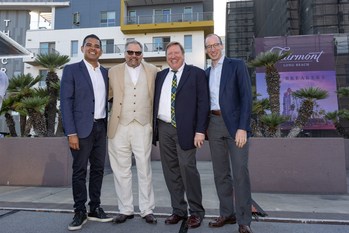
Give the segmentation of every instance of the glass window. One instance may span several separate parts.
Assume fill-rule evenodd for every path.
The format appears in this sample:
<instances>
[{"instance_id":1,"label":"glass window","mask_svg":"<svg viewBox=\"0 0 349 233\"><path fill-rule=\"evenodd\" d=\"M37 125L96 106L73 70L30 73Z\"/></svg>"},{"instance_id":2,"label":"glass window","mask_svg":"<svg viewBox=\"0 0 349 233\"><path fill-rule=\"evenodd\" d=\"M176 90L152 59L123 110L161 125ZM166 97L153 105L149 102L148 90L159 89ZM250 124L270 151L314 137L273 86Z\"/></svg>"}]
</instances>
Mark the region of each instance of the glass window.
<instances>
[{"instance_id":1,"label":"glass window","mask_svg":"<svg viewBox=\"0 0 349 233\"><path fill-rule=\"evenodd\" d=\"M193 11L192 7L184 7L183 21L192 21L193 19Z\"/></svg>"},{"instance_id":2,"label":"glass window","mask_svg":"<svg viewBox=\"0 0 349 233\"><path fill-rule=\"evenodd\" d=\"M134 10L130 10L128 13L128 17L127 24L136 24L136 11Z\"/></svg>"},{"instance_id":3,"label":"glass window","mask_svg":"<svg viewBox=\"0 0 349 233\"><path fill-rule=\"evenodd\" d=\"M102 44L102 47L103 53L114 53L114 40L112 39L109 39L105 40L101 40Z\"/></svg>"},{"instance_id":4,"label":"glass window","mask_svg":"<svg viewBox=\"0 0 349 233\"><path fill-rule=\"evenodd\" d=\"M103 27L116 26L116 12L114 11L104 11L102 12L101 13L101 26Z\"/></svg>"},{"instance_id":5,"label":"glass window","mask_svg":"<svg viewBox=\"0 0 349 233\"><path fill-rule=\"evenodd\" d=\"M39 70L39 75L42 77L40 81L39 82L39 87L46 87L46 77L48 73L48 70Z\"/></svg>"},{"instance_id":6,"label":"glass window","mask_svg":"<svg viewBox=\"0 0 349 233\"><path fill-rule=\"evenodd\" d=\"M71 40L71 52L70 56L73 57L77 57L78 55L78 42L77 40L73 40L72 42Z\"/></svg>"},{"instance_id":7,"label":"glass window","mask_svg":"<svg viewBox=\"0 0 349 233\"><path fill-rule=\"evenodd\" d=\"M55 43L53 42L41 42L40 45L39 54L47 54L55 52Z\"/></svg>"},{"instance_id":8,"label":"glass window","mask_svg":"<svg viewBox=\"0 0 349 233\"><path fill-rule=\"evenodd\" d=\"M192 35L184 35L184 46L185 52L192 52Z\"/></svg>"},{"instance_id":9,"label":"glass window","mask_svg":"<svg viewBox=\"0 0 349 233\"><path fill-rule=\"evenodd\" d=\"M165 51L165 49L167 45L170 41L170 37L154 37L153 40L153 51Z\"/></svg>"},{"instance_id":10,"label":"glass window","mask_svg":"<svg viewBox=\"0 0 349 233\"><path fill-rule=\"evenodd\" d=\"M74 25L79 26L80 24L80 14L81 13L77 12L73 14L73 23Z\"/></svg>"},{"instance_id":11,"label":"glass window","mask_svg":"<svg viewBox=\"0 0 349 233\"><path fill-rule=\"evenodd\" d=\"M171 15L171 10L169 9L156 9L154 10L155 20L154 18L156 24L157 23L162 23L171 22L170 13Z\"/></svg>"}]
</instances>

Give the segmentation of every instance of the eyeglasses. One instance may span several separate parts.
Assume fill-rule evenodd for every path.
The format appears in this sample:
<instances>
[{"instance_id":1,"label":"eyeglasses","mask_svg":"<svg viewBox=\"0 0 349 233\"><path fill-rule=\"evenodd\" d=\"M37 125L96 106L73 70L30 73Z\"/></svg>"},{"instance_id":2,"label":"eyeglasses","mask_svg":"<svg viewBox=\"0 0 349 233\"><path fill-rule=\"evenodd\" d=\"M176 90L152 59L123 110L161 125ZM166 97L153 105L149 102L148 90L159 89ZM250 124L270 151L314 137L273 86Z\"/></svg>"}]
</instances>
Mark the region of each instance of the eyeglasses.
<instances>
[{"instance_id":1,"label":"eyeglasses","mask_svg":"<svg viewBox=\"0 0 349 233\"><path fill-rule=\"evenodd\" d=\"M135 54L136 56L140 56L142 53L142 51L135 51L127 50L127 54L131 56Z\"/></svg>"},{"instance_id":2,"label":"eyeglasses","mask_svg":"<svg viewBox=\"0 0 349 233\"><path fill-rule=\"evenodd\" d=\"M221 45L220 43L216 43L211 45L206 45L206 47L205 45L206 49L211 50L212 48L216 49L217 48Z\"/></svg>"}]
</instances>

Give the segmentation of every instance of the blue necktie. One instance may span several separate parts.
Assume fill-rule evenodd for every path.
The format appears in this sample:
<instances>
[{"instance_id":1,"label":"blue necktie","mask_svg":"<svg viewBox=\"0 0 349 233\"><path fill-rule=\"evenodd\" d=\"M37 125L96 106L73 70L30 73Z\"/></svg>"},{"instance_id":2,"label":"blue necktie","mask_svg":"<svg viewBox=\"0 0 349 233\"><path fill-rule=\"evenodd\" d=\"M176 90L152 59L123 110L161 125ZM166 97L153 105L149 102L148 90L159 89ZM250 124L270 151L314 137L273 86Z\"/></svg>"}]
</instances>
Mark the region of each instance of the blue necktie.
<instances>
[{"instance_id":1,"label":"blue necktie","mask_svg":"<svg viewBox=\"0 0 349 233\"><path fill-rule=\"evenodd\" d=\"M175 100L176 96L177 82L177 77L176 75L177 71L172 70L171 72L175 73L174 74L172 79L171 92L171 122L172 126L176 128L175 110Z\"/></svg>"}]
</instances>

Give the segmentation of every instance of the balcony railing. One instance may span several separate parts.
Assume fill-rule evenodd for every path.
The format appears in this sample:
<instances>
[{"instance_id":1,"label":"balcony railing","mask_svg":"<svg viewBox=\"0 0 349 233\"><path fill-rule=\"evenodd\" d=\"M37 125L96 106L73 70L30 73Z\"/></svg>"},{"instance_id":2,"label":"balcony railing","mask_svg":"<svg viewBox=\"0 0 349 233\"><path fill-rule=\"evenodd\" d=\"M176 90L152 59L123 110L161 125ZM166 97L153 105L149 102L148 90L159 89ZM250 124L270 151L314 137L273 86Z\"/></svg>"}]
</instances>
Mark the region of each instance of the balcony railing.
<instances>
[{"instance_id":1,"label":"balcony railing","mask_svg":"<svg viewBox=\"0 0 349 233\"><path fill-rule=\"evenodd\" d=\"M124 23L125 25L142 24L151 24L162 23L183 22L197 22L204 21L213 20L213 13L211 12L203 12L199 13L173 14L153 15L133 16L126 17Z\"/></svg>"},{"instance_id":2,"label":"balcony railing","mask_svg":"<svg viewBox=\"0 0 349 233\"><path fill-rule=\"evenodd\" d=\"M35 57L40 54L40 55L43 54L50 54L52 53L59 54L59 52L53 48L28 48L29 51L32 52L33 56Z\"/></svg>"}]
</instances>

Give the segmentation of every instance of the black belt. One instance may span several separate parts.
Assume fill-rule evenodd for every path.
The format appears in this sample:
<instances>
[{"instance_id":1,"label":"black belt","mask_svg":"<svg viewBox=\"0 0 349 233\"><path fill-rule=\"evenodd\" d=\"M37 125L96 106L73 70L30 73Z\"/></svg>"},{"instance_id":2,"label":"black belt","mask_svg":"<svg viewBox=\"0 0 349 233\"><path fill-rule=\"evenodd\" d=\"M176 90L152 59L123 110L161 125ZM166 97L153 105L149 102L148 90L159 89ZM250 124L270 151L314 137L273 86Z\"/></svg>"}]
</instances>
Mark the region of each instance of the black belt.
<instances>
[{"instance_id":1,"label":"black belt","mask_svg":"<svg viewBox=\"0 0 349 233\"><path fill-rule=\"evenodd\" d=\"M211 110L211 114L218 116L221 116L221 111L219 110Z\"/></svg>"},{"instance_id":2,"label":"black belt","mask_svg":"<svg viewBox=\"0 0 349 233\"><path fill-rule=\"evenodd\" d=\"M104 118L99 118L101 119L94 119L94 122L103 122L104 120Z\"/></svg>"}]
</instances>

